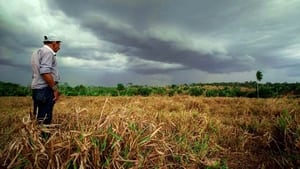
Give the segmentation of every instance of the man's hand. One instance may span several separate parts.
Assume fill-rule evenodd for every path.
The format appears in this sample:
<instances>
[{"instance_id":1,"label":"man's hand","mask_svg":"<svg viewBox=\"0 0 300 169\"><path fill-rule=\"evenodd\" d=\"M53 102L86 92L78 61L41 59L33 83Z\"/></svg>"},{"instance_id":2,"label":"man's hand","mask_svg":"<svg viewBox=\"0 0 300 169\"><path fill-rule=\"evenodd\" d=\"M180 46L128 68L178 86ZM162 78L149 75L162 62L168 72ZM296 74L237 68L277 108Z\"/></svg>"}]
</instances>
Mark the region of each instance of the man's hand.
<instances>
[{"instance_id":1,"label":"man's hand","mask_svg":"<svg viewBox=\"0 0 300 169\"><path fill-rule=\"evenodd\" d=\"M57 101L59 100L59 97L60 95L58 90L54 90L54 99L52 100Z\"/></svg>"},{"instance_id":2,"label":"man's hand","mask_svg":"<svg viewBox=\"0 0 300 169\"><path fill-rule=\"evenodd\" d=\"M53 101L58 101L59 97L60 93L59 95L58 87L56 83L53 79L52 75L49 73L44 73L46 74L42 74L43 78L47 83L49 87L51 87L54 93L54 97Z\"/></svg>"}]
</instances>

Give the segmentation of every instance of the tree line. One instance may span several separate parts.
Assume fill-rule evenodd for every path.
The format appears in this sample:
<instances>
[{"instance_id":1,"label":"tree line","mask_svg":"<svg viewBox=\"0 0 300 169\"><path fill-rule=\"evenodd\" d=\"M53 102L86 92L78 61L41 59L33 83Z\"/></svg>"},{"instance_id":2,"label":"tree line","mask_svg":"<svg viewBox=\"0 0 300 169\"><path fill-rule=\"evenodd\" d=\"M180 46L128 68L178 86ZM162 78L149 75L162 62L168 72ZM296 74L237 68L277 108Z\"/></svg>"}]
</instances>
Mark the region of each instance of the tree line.
<instances>
[{"instance_id":1,"label":"tree line","mask_svg":"<svg viewBox=\"0 0 300 169\"><path fill-rule=\"evenodd\" d=\"M163 96L186 95L194 96L215 97L244 97L253 98L258 97L263 98L286 97L300 97L300 83L272 83L268 82L259 84L259 97L258 94L258 83L255 81L246 82L208 83L177 84L161 86L134 85L130 83L126 85L121 83L118 84L114 87L93 86L89 86L79 85L73 87L66 83L59 84L60 93L66 96ZM0 82L0 96L31 96L31 91L30 86L24 86L8 82Z\"/></svg>"}]
</instances>

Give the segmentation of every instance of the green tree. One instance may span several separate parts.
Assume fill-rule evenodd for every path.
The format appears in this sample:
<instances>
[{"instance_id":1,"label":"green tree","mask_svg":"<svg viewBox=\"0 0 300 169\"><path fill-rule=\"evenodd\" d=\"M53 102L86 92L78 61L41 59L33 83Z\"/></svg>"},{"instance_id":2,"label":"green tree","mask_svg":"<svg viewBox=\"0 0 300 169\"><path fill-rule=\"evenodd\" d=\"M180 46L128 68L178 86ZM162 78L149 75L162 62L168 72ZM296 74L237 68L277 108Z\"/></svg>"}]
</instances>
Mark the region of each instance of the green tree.
<instances>
[{"instance_id":1,"label":"green tree","mask_svg":"<svg viewBox=\"0 0 300 169\"><path fill-rule=\"evenodd\" d=\"M86 96L87 92L87 90L85 86L83 85L78 85L74 87L74 91L76 91L76 95L79 96Z\"/></svg>"},{"instance_id":2,"label":"green tree","mask_svg":"<svg viewBox=\"0 0 300 169\"><path fill-rule=\"evenodd\" d=\"M142 96L149 96L151 94L152 90L151 88L145 87L141 87L139 88L138 89L138 94Z\"/></svg>"},{"instance_id":3,"label":"green tree","mask_svg":"<svg viewBox=\"0 0 300 169\"><path fill-rule=\"evenodd\" d=\"M122 91L120 90L125 90L125 86L121 83L117 84L117 90Z\"/></svg>"},{"instance_id":4,"label":"green tree","mask_svg":"<svg viewBox=\"0 0 300 169\"><path fill-rule=\"evenodd\" d=\"M204 90L202 88L198 87L193 87L189 89L189 94L192 96L199 96L203 94Z\"/></svg>"},{"instance_id":5,"label":"green tree","mask_svg":"<svg viewBox=\"0 0 300 169\"><path fill-rule=\"evenodd\" d=\"M118 95L120 96L123 90L124 91L125 90L125 86L121 83L118 83L117 85ZM124 95L124 92L123 93Z\"/></svg>"},{"instance_id":6,"label":"green tree","mask_svg":"<svg viewBox=\"0 0 300 169\"><path fill-rule=\"evenodd\" d=\"M262 72L258 70L256 73L257 85L257 98L259 98L259 86L258 86L260 81L262 80L263 76Z\"/></svg>"}]
</instances>

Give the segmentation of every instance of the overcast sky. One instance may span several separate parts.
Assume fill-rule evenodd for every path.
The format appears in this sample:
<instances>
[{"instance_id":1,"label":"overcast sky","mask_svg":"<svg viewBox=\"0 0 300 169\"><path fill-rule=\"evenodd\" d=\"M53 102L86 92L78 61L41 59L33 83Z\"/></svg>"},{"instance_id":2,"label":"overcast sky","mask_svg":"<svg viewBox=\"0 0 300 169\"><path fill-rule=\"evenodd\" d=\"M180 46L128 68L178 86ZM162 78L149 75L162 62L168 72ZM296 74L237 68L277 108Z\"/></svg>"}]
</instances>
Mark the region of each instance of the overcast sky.
<instances>
[{"instance_id":1,"label":"overcast sky","mask_svg":"<svg viewBox=\"0 0 300 169\"><path fill-rule=\"evenodd\" d=\"M61 76L61 82L67 82L71 85L88 85L115 86L119 83L128 84L126 83L156 85L217 82L243 82L256 80L255 72L259 69L263 74L263 82L300 82L300 76L300 1L296 0L158 0L30 0L0 0L0 81L17 83L27 85L31 84L31 71L30 58L33 51L41 47L44 35L54 34L63 40L61 48L57 55L59 68Z\"/></svg>"}]
</instances>

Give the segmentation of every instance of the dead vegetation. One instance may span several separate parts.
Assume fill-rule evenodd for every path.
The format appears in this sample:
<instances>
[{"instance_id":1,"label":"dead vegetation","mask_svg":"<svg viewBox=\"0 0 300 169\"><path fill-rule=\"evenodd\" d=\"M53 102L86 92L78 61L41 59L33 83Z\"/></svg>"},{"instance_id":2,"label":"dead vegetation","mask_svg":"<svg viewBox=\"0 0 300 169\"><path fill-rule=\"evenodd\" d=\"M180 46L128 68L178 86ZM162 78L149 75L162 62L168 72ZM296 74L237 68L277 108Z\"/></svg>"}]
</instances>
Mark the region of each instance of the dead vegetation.
<instances>
[{"instance_id":1,"label":"dead vegetation","mask_svg":"<svg viewBox=\"0 0 300 169\"><path fill-rule=\"evenodd\" d=\"M47 126L38 126L29 116L31 101L31 97L0 97L1 134L0 139L0 163L2 167L9 168L132 168L278 168L294 168L300 165L300 136L299 99L258 99L236 98L212 98L180 96L172 97L64 97L55 105L53 125ZM47 138L42 137L46 134Z\"/></svg>"}]
</instances>

